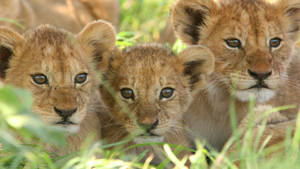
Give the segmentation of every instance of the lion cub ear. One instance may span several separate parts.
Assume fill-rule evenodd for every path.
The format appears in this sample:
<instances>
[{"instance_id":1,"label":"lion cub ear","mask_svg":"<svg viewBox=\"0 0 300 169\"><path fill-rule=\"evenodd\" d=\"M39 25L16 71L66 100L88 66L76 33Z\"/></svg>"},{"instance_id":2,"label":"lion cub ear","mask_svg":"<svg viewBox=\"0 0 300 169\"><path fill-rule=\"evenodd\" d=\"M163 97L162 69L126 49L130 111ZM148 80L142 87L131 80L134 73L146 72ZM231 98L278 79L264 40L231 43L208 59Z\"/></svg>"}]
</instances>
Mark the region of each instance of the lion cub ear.
<instances>
[{"instance_id":1,"label":"lion cub ear","mask_svg":"<svg viewBox=\"0 0 300 169\"><path fill-rule=\"evenodd\" d=\"M208 48L201 46L191 46L179 54L180 59L181 58L184 68L184 72L183 70L184 75L188 78L191 89L194 93L198 91L199 90L204 88L207 81L208 77L214 70L215 62L214 55Z\"/></svg>"},{"instance_id":2,"label":"lion cub ear","mask_svg":"<svg viewBox=\"0 0 300 169\"><path fill-rule=\"evenodd\" d=\"M78 34L76 38L79 43L84 49L88 54L89 56L93 56L93 61L97 64L97 68L101 69L105 61L104 59L106 55L110 55L110 54L114 49L116 45L116 33L113 27L110 23L107 22L102 20L99 20L94 22L90 23Z\"/></svg>"},{"instance_id":3,"label":"lion cub ear","mask_svg":"<svg viewBox=\"0 0 300 169\"><path fill-rule=\"evenodd\" d=\"M198 43L201 37L201 30L205 27L207 18L211 15L212 11L218 8L218 4L212 0L179 0L173 7L171 11L172 21L173 27L177 36L184 42L190 45L194 45Z\"/></svg>"},{"instance_id":4,"label":"lion cub ear","mask_svg":"<svg viewBox=\"0 0 300 169\"><path fill-rule=\"evenodd\" d=\"M296 41L297 40L298 40L300 29L300 1L298 0L282 0L280 6L282 7L283 5L284 9L284 13L287 17L291 19L292 23L289 28L289 32L292 33L292 37L294 37Z\"/></svg>"},{"instance_id":5,"label":"lion cub ear","mask_svg":"<svg viewBox=\"0 0 300 169\"><path fill-rule=\"evenodd\" d=\"M9 28L1 27L0 30L0 79L5 79L6 72L9 67L10 62L11 58L20 52L21 52L22 46L23 45L25 41L22 35L18 34L18 33L11 30Z\"/></svg>"}]
</instances>

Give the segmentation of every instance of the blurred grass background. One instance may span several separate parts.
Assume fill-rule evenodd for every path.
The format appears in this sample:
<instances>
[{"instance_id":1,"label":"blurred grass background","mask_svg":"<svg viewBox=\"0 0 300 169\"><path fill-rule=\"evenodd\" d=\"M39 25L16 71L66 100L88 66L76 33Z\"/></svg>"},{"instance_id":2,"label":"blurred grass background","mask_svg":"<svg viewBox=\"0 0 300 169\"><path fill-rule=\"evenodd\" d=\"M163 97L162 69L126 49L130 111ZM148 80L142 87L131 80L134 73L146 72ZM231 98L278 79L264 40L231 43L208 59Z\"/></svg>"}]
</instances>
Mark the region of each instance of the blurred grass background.
<instances>
[{"instance_id":1,"label":"blurred grass background","mask_svg":"<svg viewBox=\"0 0 300 169\"><path fill-rule=\"evenodd\" d=\"M175 0L121 0L121 19L120 30L127 32L132 32L137 42L146 42L155 40L155 41L159 40L160 32L166 27L168 20L169 14L169 10Z\"/></svg>"},{"instance_id":2,"label":"blurred grass background","mask_svg":"<svg viewBox=\"0 0 300 169\"><path fill-rule=\"evenodd\" d=\"M160 41L160 37L167 25L169 20L170 9L172 5L175 0L120 0L121 6L121 18L120 29L121 31L118 35L118 47L122 48L133 45L133 44L138 43L155 42Z\"/></svg>"},{"instance_id":3,"label":"blurred grass background","mask_svg":"<svg viewBox=\"0 0 300 169\"><path fill-rule=\"evenodd\" d=\"M30 111L31 99L30 93L10 87L6 87L0 86L0 141L2 145L0 147L0 168L10 168L14 169L18 168L51 169L76 169L97 168L101 169L114 168L138 168L142 169L155 168L165 168L165 163L154 167L148 163L141 163L140 160L144 157L144 153L137 156L127 156L121 153L120 149L108 150L107 148L114 145L102 146L98 143L90 147L84 145L81 150L75 153L62 157L58 157L47 152L44 148L44 143L53 144L63 146L65 145L62 131L56 128L41 123L37 116ZM120 29L121 31L118 35L118 46L122 48L139 43L158 41L160 34L168 23L169 11L170 6L176 0L120 0L122 9ZM227 168L239 168L234 163L236 159L241 159L240 168L257 169L297 169L300 165L299 144L299 137L289 138L283 145L284 151L276 155L270 160L265 159L263 156L273 151L258 151L249 144L242 144L240 149L236 154L231 157L225 157L225 151L219 153L211 151L210 159L215 163L212 168L220 169ZM194 155L190 158L190 168L197 169L202 169L209 168L206 159L207 152L201 144L197 144L197 150ZM169 146L163 145L169 161L173 162L176 168L187 168L186 159L177 159L175 154L171 150ZM185 47L178 40L173 49L176 53ZM23 144L16 138L23 138ZM101 158L96 158L96 154L101 154ZM298 129L295 135L299 136L300 132ZM246 133L251 135L251 129Z\"/></svg>"}]
</instances>

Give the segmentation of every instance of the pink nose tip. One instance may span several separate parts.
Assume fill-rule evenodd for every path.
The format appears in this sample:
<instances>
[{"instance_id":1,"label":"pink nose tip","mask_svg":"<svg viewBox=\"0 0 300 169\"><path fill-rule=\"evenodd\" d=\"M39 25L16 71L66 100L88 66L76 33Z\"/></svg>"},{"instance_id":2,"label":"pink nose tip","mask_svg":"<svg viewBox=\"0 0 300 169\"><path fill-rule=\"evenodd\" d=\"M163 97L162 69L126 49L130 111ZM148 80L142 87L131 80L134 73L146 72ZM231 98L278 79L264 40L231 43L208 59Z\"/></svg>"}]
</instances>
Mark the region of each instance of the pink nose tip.
<instances>
[{"instance_id":1,"label":"pink nose tip","mask_svg":"<svg viewBox=\"0 0 300 169\"><path fill-rule=\"evenodd\" d=\"M150 123L142 123L138 121L139 122L137 122L140 127L143 128L148 131L155 129L158 125L159 124L159 120L158 119L153 123L148 124Z\"/></svg>"}]
</instances>

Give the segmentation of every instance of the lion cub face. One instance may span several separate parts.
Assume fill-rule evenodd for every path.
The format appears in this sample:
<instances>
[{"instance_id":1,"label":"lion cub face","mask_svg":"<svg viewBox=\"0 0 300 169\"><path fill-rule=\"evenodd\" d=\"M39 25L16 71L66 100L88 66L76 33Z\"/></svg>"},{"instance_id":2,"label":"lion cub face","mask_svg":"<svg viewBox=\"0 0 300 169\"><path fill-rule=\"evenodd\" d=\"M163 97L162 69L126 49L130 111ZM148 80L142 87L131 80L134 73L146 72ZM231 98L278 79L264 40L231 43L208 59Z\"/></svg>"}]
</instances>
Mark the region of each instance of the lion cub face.
<instances>
[{"instance_id":1,"label":"lion cub face","mask_svg":"<svg viewBox=\"0 0 300 169\"><path fill-rule=\"evenodd\" d=\"M299 30L300 11L299 0L276 0L272 1L266 0L255 0L251 1L245 0L218 0L214 1L204 0L180 0L174 7L172 12L173 18L173 24L177 34L183 41L189 44L202 44L209 47L215 55L216 59L216 80L211 84L216 84L236 87L236 97L242 101L248 101L251 94L255 95L257 101L263 102L268 100L275 95L275 91L281 83L287 81L287 72L289 63L292 57Z\"/></svg>"},{"instance_id":2,"label":"lion cub face","mask_svg":"<svg viewBox=\"0 0 300 169\"><path fill-rule=\"evenodd\" d=\"M105 87L101 88L104 101L110 109L113 117L117 122L124 126L129 133L137 136L136 139L150 139L150 141L163 141L165 135L169 133L174 133L182 128L181 118L189 105L193 92L200 88L202 88L207 76L212 70L214 66L214 60L212 54L208 49L201 47L192 47L186 50L177 56L167 49L161 46L152 44L153 45L142 45L126 49L112 58L107 70L104 75L105 83Z\"/></svg>"},{"instance_id":3,"label":"lion cub face","mask_svg":"<svg viewBox=\"0 0 300 169\"><path fill-rule=\"evenodd\" d=\"M91 101L90 99L93 91L98 83L93 64L91 64L93 58L92 55L97 51L92 49L103 47L101 51L107 51L114 46L114 32L110 25L103 22L96 22L89 25L76 37L66 32L47 25L39 27L26 33L22 36L5 28L0 28L0 42L1 48L0 52L1 64L1 77L6 84L10 84L31 91L34 99L33 110L40 116L42 120L50 124L62 126L72 133L77 132L83 119L87 116L87 109ZM107 43L106 46L101 44L103 42Z\"/></svg>"}]
</instances>

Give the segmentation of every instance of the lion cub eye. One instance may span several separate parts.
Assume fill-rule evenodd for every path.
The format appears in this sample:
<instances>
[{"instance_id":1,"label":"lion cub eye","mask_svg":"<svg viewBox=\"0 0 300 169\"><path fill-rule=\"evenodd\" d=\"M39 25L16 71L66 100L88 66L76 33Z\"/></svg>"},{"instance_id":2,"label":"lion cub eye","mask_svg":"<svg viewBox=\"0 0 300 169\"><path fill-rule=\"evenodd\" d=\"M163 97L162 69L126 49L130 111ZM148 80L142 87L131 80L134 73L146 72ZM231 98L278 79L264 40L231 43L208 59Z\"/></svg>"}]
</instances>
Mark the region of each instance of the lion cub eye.
<instances>
[{"instance_id":1,"label":"lion cub eye","mask_svg":"<svg viewBox=\"0 0 300 169\"><path fill-rule=\"evenodd\" d=\"M33 74L35 75L31 75L34 82L39 85L46 84L48 84L48 80L46 75L42 74Z\"/></svg>"},{"instance_id":2,"label":"lion cub eye","mask_svg":"<svg viewBox=\"0 0 300 169\"><path fill-rule=\"evenodd\" d=\"M270 40L269 43L269 47L272 48L276 48L280 46L282 40L279 38L274 38Z\"/></svg>"},{"instance_id":3,"label":"lion cub eye","mask_svg":"<svg viewBox=\"0 0 300 169\"><path fill-rule=\"evenodd\" d=\"M241 48L241 44L240 40L236 39L226 39L225 41L228 47L229 46L231 48Z\"/></svg>"},{"instance_id":4,"label":"lion cub eye","mask_svg":"<svg viewBox=\"0 0 300 169\"><path fill-rule=\"evenodd\" d=\"M133 101L134 97L134 93L132 89L128 88L122 88L120 91L123 98L128 99L132 99Z\"/></svg>"},{"instance_id":5,"label":"lion cub eye","mask_svg":"<svg viewBox=\"0 0 300 169\"><path fill-rule=\"evenodd\" d=\"M175 89L168 87L167 88L163 88L160 93L160 99L165 99L163 98L167 99L172 97L174 93L174 91Z\"/></svg>"},{"instance_id":6,"label":"lion cub eye","mask_svg":"<svg viewBox=\"0 0 300 169\"><path fill-rule=\"evenodd\" d=\"M75 78L75 83L80 84L84 83L87 79L87 73L79 73L81 74L77 74Z\"/></svg>"}]
</instances>

